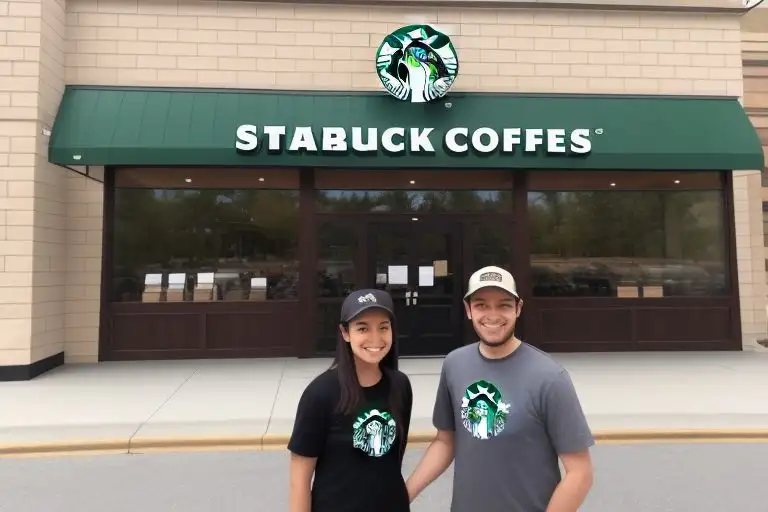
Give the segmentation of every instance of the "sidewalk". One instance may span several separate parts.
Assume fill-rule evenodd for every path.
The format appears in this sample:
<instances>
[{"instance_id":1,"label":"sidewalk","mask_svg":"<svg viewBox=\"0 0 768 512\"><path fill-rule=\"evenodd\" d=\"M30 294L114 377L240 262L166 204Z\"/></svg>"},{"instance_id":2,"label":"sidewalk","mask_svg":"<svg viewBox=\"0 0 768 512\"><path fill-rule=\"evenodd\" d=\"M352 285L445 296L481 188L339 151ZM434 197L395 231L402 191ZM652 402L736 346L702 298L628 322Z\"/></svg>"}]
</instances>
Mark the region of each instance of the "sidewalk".
<instances>
[{"instance_id":1,"label":"sidewalk","mask_svg":"<svg viewBox=\"0 0 768 512\"><path fill-rule=\"evenodd\" d=\"M0 454L84 450L144 451L151 448L226 447L284 447L290 433L299 396L308 382L331 363L329 359L268 359L102 363L97 365L64 366L28 382L0 383ZM591 425L600 440L639 439L648 436L691 436L672 431L705 430L705 435L750 436L768 439L768 354L751 352L721 353L554 354L571 373ZM412 429L414 441L426 441L433 433L430 418L442 359L404 359L401 367L411 378L415 393Z\"/></svg>"}]
</instances>

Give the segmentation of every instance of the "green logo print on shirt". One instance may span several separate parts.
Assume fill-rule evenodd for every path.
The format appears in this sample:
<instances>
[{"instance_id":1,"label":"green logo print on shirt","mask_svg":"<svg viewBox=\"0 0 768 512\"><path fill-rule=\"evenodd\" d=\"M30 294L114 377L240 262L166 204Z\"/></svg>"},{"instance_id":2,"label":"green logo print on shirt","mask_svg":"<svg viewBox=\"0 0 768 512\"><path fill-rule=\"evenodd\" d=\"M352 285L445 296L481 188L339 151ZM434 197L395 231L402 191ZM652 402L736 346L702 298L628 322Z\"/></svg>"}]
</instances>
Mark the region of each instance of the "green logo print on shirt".
<instances>
[{"instance_id":1,"label":"green logo print on shirt","mask_svg":"<svg viewBox=\"0 0 768 512\"><path fill-rule=\"evenodd\" d=\"M361 450L368 455L374 457L379 457L388 453L394 443L396 436L396 422L389 412L376 409L367 409L358 416L353 424L353 446Z\"/></svg>"},{"instance_id":2,"label":"green logo print on shirt","mask_svg":"<svg viewBox=\"0 0 768 512\"><path fill-rule=\"evenodd\" d=\"M510 408L510 404L503 401L501 391L494 385L484 380L480 380L467 387L462 400L461 411L462 424L476 439L488 439L501 433L505 427Z\"/></svg>"}]
</instances>

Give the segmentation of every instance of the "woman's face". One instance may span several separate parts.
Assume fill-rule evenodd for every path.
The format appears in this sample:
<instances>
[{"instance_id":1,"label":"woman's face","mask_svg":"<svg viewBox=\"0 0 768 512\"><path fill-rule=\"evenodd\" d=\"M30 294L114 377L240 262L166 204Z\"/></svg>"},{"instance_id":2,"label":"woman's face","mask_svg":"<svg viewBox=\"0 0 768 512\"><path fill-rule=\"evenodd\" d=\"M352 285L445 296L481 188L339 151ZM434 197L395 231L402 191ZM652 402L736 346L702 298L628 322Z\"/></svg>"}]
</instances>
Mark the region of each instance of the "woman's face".
<instances>
[{"instance_id":1,"label":"woman's face","mask_svg":"<svg viewBox=\"0 0 768 512\"><path fill-rule=\"evenodd\" d=\"M349 324L349 331L345 330L343 326L340 327L343 338L350 346L353 354L358 361L370 364L378 364L387 354L390 350L392 345L392 324L389 316L384 310L374 308L365 311L352 320Z\"/></svg>"}]
</instances>

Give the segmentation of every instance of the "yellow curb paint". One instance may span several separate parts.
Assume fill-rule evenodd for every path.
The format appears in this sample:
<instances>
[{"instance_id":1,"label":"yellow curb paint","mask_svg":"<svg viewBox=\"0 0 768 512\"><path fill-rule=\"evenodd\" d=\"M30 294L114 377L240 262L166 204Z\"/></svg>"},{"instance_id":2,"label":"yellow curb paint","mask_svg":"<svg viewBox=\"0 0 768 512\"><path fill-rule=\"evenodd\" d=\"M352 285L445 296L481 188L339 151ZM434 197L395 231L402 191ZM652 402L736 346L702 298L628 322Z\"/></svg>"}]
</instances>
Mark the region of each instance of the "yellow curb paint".
<instances>
[{"instance_id":1,"label":"yellow curb paint","mask_svg":"<svg viewBox=\"0 0 768 512\"><path fill-rule=\"evenodd\" d=\"M752 441L768 440L768 429L682 429L674 430L649 429L645 430L626 430L604 431L595 431L594 436L598 443L633 442L640 442L644 441L653 442L683 441L688 442L703 440L711 442L722 440L739 440L743 442Z\"/></svg>"},{"instance_id":2,"label":"yellow curb paint","mask_svg":"<svg viewBox=\"0 0 768 512\"><path fill-rule=\"evenodd\" d=\"M0 445L0 458L9 457L32 456L48 456L60 454L89 453L87 454L108 453L126 453L128 450L128 439L122 439L118 440L84 441L39 443L10 445Z\"/></svg>"},{"instance_id":3,"label":"yellow curb paint","mask_svg":"<svg viewBox=\"0 0 768 512\"><path fill-rule=\"evenodd\" d=\"M169 438L148 438L93 441L86 441L8 445L0 445L0 458L10 458L65 455L82 455L193 451L245 451L282 450L286 449L290 436L281 434L265 434L260 436ZM768 429L722 429L634 430L628 429L595 431L594 435L597 443L606 445L656 443L768 443ZM421 446L427 444L434 439L435 431L417 431L409 434L409 446Z\"/></svg>"},{"instance_id":4,"label":"yellow curb paint","mask_svg":"<svg viewBox=\"0 0 768 512\"><path fill-rule=\"evenodd\" d=\"M262 436L242 436L238 437L207 437L185 438L157 438L135 439L131 440L129 447L130 451L162 449L189 448L205 448L213 446L251 449L260 449L262 444Z\"/></svg>"}]
</instances>

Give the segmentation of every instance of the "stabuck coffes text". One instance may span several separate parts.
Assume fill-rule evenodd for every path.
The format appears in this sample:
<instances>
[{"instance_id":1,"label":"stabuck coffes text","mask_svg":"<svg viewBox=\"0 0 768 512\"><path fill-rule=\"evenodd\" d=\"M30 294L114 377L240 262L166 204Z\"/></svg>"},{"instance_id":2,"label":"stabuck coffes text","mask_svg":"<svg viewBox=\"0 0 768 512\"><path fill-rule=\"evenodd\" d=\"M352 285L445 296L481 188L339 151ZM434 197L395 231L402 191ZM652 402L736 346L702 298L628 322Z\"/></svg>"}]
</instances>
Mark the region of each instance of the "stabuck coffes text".
<instances>
[{"instance_id":1,"label":"stabuck coffes text","mask_svg":"<svg viewBox=\"0 0 768 512\"><path fill-rule=\"evenodd\" d=\"M290 152L327 153L352 151L359 152L376 152L380 149L392 154L413 153L436 153L433 141L435 128L417 128L391 127L386 129L354 127L348 129L341 127L323 127L316 134L311 126L289 128L278 125L264 125L260 134L257 125L243 124L237 128L235 149L245 152L252 152L264 146L271 152L279 152L283 150ZM479 153L489 154L494 152L509 153L523 152L532 153L543 151L549 154L586 154L591 152L591 130L586 128L569 130L558 128L505 128L498 130L487 127L474 128L454 127L446 131L443 137L443 146L449 153L464 154L472 150Z\"/></svg>"}]
</instances>

